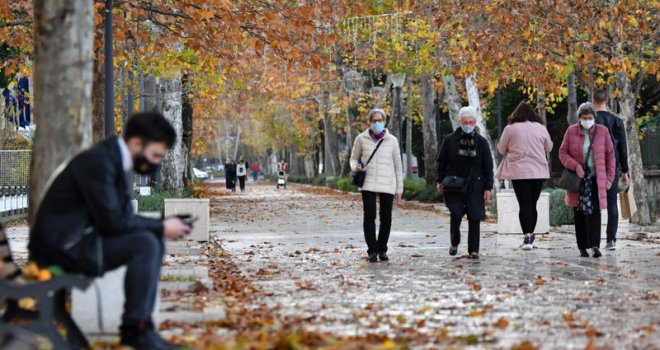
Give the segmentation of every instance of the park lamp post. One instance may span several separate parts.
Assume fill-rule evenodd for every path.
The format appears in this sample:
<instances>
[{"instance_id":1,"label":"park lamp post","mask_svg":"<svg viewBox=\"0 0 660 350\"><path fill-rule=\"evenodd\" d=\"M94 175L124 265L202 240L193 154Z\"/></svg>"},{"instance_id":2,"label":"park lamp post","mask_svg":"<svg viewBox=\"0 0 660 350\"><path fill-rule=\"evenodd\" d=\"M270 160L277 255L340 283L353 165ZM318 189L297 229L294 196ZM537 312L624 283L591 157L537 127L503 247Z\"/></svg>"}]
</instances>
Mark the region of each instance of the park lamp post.
<instances>
[{"instance_id":1,"label":"park lamp post","mask_svg":"<svg viewBox=\"0 0 660 350\"><path fill-rule=\"evenodd\" d=\"M402 125L403 125L401 116L402 112L401 106L402 102L402 87L405 81L406 75L402 73L396 73L391 76L391 79L396 91L396 116L398 124L398 134L401 139L402 137ZM403 144L402 140L399 140L400 152L400 156L403 160Z\"/></svg>"}]
</instances>

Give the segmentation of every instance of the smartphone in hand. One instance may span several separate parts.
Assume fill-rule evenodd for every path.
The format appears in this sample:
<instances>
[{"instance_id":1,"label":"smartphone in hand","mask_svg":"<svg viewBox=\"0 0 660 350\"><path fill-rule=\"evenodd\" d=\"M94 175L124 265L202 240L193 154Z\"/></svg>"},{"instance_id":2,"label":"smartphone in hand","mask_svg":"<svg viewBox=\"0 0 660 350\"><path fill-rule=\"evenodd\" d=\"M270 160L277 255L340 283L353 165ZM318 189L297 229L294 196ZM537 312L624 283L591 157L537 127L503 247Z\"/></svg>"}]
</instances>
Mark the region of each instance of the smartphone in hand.
<instances>
[{"instance_id":1,"label":"smartphone in hand","mask_svg":"<svg viewBox=\"0 0 660 350\"><path fill-rule=\"evenodd\" d=\"M190 214L177 214L176 217L178 217L183 223L187 225L191 228L193 228L193 223L198 220L198 217L195 217Z\"/></svg>"}]
</instances>

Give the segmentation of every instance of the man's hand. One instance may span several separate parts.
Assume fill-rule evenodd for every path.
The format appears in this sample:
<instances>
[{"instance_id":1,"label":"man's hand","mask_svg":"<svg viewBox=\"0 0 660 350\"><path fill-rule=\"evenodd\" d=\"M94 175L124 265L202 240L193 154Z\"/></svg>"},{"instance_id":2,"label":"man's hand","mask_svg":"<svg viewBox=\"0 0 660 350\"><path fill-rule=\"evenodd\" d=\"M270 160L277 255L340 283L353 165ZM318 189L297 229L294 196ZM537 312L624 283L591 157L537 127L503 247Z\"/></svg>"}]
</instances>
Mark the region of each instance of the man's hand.
<instances>
[{"instance_id":1,"label":"man's hand","mask_svg":"<svg viewBox=\"0 0 660 350\"><path fill-rule=\"evenodd\" d=\"M395 196L395 200L396 204L400 204L402 196L402 193L396 193Z\"/></svg>"},{"instance_id":2,"label":"man's hand","mask_svg":"<svg viewBox=\"0 0 660 350\"><path fill-rule=\"evenodd\" d=\"M175 240L179 239L191 231L191 227L183 222L182 220L177 217L173 217L164 220L164 237L171 240Z\"/></svg>"},{"instance_id":3,"label":"man's hand","mask_svg":"<svg viewBox=\"0 0 660 350\"><path fill-rule=\"evenodd\" d=\"M623 173L621 179L623 184L627 186L629 182L629 180L628 173Z\"/></svg>"},{"instance_id":4,"label":"man's hand","mask_svg":"<svg viewBox=\"0 0 660 350\"><path fill-rule=\"evenodd\" d=\"M610 190L612 186L612 182L608 181L606 181L606 189L609 190Z\"/></svg>"},{"instance_id":5,"label":"man's hand","mask_svg":"<svg viewBox=\"0 0 660 350\"><path fill-rule=\"evenodd\" d=\"M490 203L491 201L491 192L489 190L485 190L487 191L484 191L484 199L486 203Z\"/></svg>"},{"instance_id":6,"label":"man's hand","mask_svg":"<svg viewBox=\"0 0 660 350\"><path fill-rule=\"evenodd\" d=\"M442 194L443 192L443 187L442 183L438 183L437 186L437 191Z\"/></svg>"},{"instance_id":7,"label":"man's hand","mask_svg":"<svg viewBox=\"0 0 660 350\"><path fill-rule=\"evenodd\" d=\"M579 178L584 178L585 174L585 172L582 167L581 165L577 165L575 171Z\"/></svg>"}]
</instances>

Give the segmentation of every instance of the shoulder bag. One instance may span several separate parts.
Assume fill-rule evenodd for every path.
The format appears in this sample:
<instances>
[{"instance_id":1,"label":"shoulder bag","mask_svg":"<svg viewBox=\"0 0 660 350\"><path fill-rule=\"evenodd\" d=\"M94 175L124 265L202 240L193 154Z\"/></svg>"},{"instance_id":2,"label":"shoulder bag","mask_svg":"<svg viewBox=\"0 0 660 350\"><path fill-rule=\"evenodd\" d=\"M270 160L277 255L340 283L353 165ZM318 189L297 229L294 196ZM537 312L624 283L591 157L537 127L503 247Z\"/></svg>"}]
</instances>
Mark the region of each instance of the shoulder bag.
<instances>
[{"instance_id":1,"label":"shoulder bag","mask_svg":"<svg viewBox=\"0 0 660 350\"><path fill-rule=\"evenodd\" d=\"M352 178L352 184L356 186L361 188L364 184L365 179L366 175L366 171L357 171L353 173ZM362 167L365 169L384 140L384 138L379 141L374 150L370 156L367 162Z\"/></svg>"}]
</instances>

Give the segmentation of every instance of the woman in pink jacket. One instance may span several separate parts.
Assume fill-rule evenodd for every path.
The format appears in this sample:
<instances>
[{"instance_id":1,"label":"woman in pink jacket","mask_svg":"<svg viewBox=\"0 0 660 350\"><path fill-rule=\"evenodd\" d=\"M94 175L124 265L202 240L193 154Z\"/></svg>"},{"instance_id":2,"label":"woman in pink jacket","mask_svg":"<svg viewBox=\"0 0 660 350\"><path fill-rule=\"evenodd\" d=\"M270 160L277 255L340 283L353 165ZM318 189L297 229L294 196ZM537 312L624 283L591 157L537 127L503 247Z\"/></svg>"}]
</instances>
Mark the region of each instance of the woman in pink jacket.
<instances>
[{"instance_id":1,"label":"woman in pink jacket","mask_svg":"<svg viewBox=\"0 0 660 350\"><path fill-rule=\"evenodd\" d=\"M577 244L582 257L590 257L586 249L592 248L594 259L602 256L599 248L601 237L601 215L600 208L607 208L607 191L612 185L615 175L615 158L612 141L607 128L601 125L595 125L596 111L591 103L583 103L578 110L579 123L568 127L559 150L560 162L568 169L575 172L582 180L581 192L567 192L565 201L567 205L574 208L574 215ZM588 151L591 144L591 152Z\"/></svg>"},{"instance_id":2,"label":"woman in pink jacket","mask_svg":"<svg viewBox=\"0 0 660 350\"><path fill-rule=\"evenodd\" d=\"M508 120L510 124L504 129L498 144L498 151L505 157L497 169L496 177L501 180L511 180L519 206L519 220L524 235L523 250L532 250L535 237L534 232L538 217L536 207L544 182L551 177L546 154L552 150L553 144L544 122L528 103L521 102Z\"/></svg>"}]
</instances>

